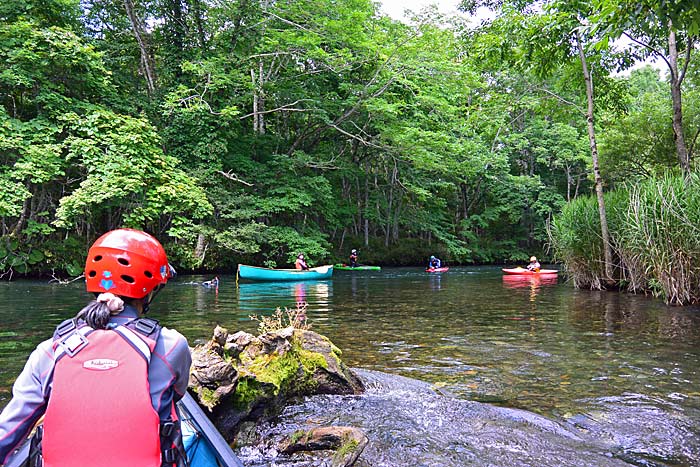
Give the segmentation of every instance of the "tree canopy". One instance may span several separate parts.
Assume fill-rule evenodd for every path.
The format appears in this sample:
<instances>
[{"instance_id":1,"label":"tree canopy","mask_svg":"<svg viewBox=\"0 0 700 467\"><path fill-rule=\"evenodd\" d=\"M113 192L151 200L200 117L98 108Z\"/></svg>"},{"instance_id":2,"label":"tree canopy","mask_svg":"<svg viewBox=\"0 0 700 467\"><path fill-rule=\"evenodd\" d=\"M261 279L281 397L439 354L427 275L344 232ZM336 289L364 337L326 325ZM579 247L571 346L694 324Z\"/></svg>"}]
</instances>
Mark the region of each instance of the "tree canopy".
<instances>
[{"instance_id":1,"label":"tree canopy","mask_svg":"<svg viewBox=\"0 0 700 467\"><path fill-rule=\"evenodd\" d=\"M601 191L670 171L695 171L696 142L700 133L700 72L695 57L700 11L684 2L590 0L575 2L463 1L461 16L446 17L431 9L418 13L408 25L382 15L372 0L222 1L183 0L29 1L9 0L0 5L0 275L33 272L80 273L87 244L104 231L123 226L146 229L163 240L175 263L188 270L232 268L238 261L284 267L301 251L315 264L345 258L350 248L361 248L361 261L395 265L420 263L434 253L454 263L515 262L547 254L548 224L568 201L593 192L596 181L590 143L591 127L598 141ZM594 119L588 119L586 83L580 51L590 72ZM494 9L493 19L475 25L468 16L481 6ZM668 71L640 67L643 61L656 55L669 64ZM631 45L623 49L619 41L626 36Z\"/></svg>"}]
</instances>

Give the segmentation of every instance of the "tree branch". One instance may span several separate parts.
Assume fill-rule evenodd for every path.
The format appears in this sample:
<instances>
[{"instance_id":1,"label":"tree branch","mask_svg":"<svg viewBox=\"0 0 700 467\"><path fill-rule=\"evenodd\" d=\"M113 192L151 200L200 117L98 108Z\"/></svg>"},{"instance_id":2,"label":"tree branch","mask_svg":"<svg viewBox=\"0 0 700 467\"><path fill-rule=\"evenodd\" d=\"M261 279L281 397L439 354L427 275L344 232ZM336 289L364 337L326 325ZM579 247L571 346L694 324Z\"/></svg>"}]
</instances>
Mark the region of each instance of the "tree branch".
<instances>
[{"instance_id":1,"label":"tree branch","mask_svg":"<svg viewBox=\"0 0 700 467\"><path fill-rule=\"evenodd\" d=\"M650 50L656 55L664 60L671 71L672 67L668 61L665 55L655 48L650 45L635 38L630 35L626 32L622 33L635 43Z\"/></svg>"},{"instance_id":2,"label":"tree branch","mask_svg":"<svg viewBox=\"0 0 700 467\"><path fill-rule=\"evenodd\" d=\"M541 91L554 97L565 104L573 106L576 109L583 113L585 113L585 112L579 105L564 98L551 91L550 91L545 88L534 88Z\"/></svg>"},{"instance_id":3,"label":"tree branch","mask_svg":"<svg viewBox=\"0 0 700 467\"><path fill-rule=\"evenodd\" d=\"M358 141L362 144L366 146L375 147L373 148L383 149L383 147L375 144L362 138L361 137L348 132L339 127L335 124L329 124L329 126L337 130L338 132Z\"/></svg>"},{"instance_id":4,"label":"tree branch","mask_svg":"<svg viewBox=\"0 0 700 467\"><path fill-rule=\"evenodd\" d=\"M294 105L303 101L310 101L310 99L300 99L292 103L286 104L280 107L260 112L255 112L244 115L238 118L243 119L255 115L259 115L264 114L271 113L284 110L285 111L308 112L316 109L297 108L289 107Z\"/></svg>"},{"instance_id":5,"label":"tree branch","mask_svg":"<svg viewBox=\"0 0 700 467\"><path fill-rule=\"evenodd\" d=\"M230 171L226 172L220 171L216 171L225 177L233 181L238 182L250 187L254 186L254 184L245 181L241 179L235 174L234 174Z\"/></svg>"},{"instance_id":6,"label":"tree branch","mask_svg":"<svg viewBox=\"0 0 700 467\"><path fill-rule=\"evenodd\" d=\"M682 72L680 74L678 81L679 85L681 84L686 74L690 60L691 51L693 47L693 41L692 37L688 37L688 41L686 53L685 61Z\"/></svg>"}]
</instances>

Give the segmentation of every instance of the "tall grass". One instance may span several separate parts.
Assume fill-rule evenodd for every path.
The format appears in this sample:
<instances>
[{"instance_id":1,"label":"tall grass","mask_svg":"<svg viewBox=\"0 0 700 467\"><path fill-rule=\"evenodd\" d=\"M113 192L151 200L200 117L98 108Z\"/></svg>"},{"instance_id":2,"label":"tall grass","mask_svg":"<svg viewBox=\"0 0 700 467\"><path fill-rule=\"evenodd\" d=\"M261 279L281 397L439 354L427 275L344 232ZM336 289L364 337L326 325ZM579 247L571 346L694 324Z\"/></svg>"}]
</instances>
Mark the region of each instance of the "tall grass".
<instances>
[{"instance_id":1,"label":"tall grass","mask_svg":"<svg viewBox=\"0 0 700 467\"><path fill-rule=\"evenodd\" d=\"M700 303L700 177L696 174L686 181L680 176L666 175L606 194L605 198L612 246L614 251L616 280L620 286L632 292L649 292L664 299L669 304L682 305ZM563 262L576 287L603 288L603 255L597 204L594 197L584 197L569 203L555 219L550 230L550 237L555 257Z\"/></svg>"},{"instance_id":2,"label":"tall grass","mask_svg":"<svg viewBox=\"0 0 700 467\"><path fill-rule=\"evenodd\" d=\"M576 288L602 289L602 279L604 271L602 240L600 230L600 221L595 197L587 196L577 198L566 205L560 214L554 218L550 229L551 246L553 250L555 260L563 262L568 275L573 281Z\"/></svg>"}]
</instances>

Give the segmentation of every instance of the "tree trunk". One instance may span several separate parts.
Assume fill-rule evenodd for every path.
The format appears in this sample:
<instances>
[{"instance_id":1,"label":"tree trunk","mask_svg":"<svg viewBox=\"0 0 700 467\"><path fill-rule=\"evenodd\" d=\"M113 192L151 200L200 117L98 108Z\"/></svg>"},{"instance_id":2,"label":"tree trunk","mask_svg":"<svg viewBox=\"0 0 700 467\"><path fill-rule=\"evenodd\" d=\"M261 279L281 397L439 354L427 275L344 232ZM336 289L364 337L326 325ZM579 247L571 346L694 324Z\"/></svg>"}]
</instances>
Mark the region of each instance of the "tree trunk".
<instances>
[{"instance_id":1,"label":"tree trunk","mask_svg":"<svg viewBox=\"0 0 700 467\"><path fill-rule=\"evenodd\" d=\"M20 217L19 218L12 231L11 235L19 238L21 232L24 227L29 216L30 202L31 197L27 197L24 201ZM27 181L26 186L30 191L30 185Z\"/></svg>"},{"instance_id":2,"label":"tree trunk","mask_svg":"<svg viewBox=\"0 0 700 467\"><path fill-rule=\"evenodd\" d=\"M365 177L364 208L364 246L367 247L369 243L369 224L367 214L369 211L369 177L367 176Z\"/></svg>"},{"instance_id":3,"label":"tree trunk","mask_svg":"<svg viewBox=\"0 0 700 467\"><path fill-rule=\"evenodd\" d=\"M255 77L255 71L251 67L250 72L250 79L253 85L253 133L259 133L258 124L258 86Z\"/></svg>"},{"instance_id":4,"label":"tree trunk","mask_svg":"<svg viewBox=\"0 0 700 467\"><path fill-rule=\"evenodd\" d=\"M206 239L204 235L200 233L197 238L194 254L195 258L197 258L198 263L200 266L203 262L205 257L207 247L206 243Z\"/></svg>"},{"instance_id":5,"label":"tree trunk","mask_svg":"<svg viewBox=\"0 0 700 467\"><path fill-rule=\"evenodd\" d=\"M394 197L394 187L397 177L397 169L396 165L394 165L390 179L389 194L387 202L387 206L385 240L385 247L388 247L392 228L392 213Z\"/></svg>"},{"instance_id":6,"label":"tree trunk","mask_svg":"<svg viewBox=\"0 0 700 467\"><path fill-rule=\"evenodd\" d=\"M261 58L258 63L258 69L257 73L253 68L250 71L253 89L253 97L252 101L253 109L253 129L256 134L264 134L265 132L263 110L264 112L263 82L264 78L263 69L263 63Z\"/></svg>"},{"instance_id":7,"label":"tree trunk","mask_svg":"<svg viewBox=\"0 0 700 467\"><path fill-rule=\"evenodd\" d=\"M596 196L597 197L600 221L604 255L604 281L609 284L613 282L613 267L612 250L609 235L603 192L602 179L599 168L598 155L594 124L594 102L592 77L588 68L581 38L577 30L576 35L577 45L586 87L587 104L587 112L586 116L594 176Z\"/></svg>"},{"instance_id":8,"label":"tree trunk","mask_svg":"<svg viewBox=\"0 0 700 467\"><path fill-rule=\"evenodd\" d=\"M202 16L202 11L201 0L193 0L192 5L193 13L198 35L199 45L203 52L207 47L206 37Z\"/></svg>"},{"instance_id":9,"label":"tree trunk","mask_svg":"<svg viewBox=\"0 0 700 467\"><path fill-rule=\"evenodd\" d=\"M669 36L668 40L669 48L669 55L670 79L673 114L673 123L674 139L676 146L677 155L680 167L683 173L686 178L690 173L690 166L687 148L684 138L682 116L682 102L681 85L685 74L679 75L678 64L678 52L676 38L672 23L669 21ZM692 43L689 42L688 47L692 47Z\"/></svg>"},{"instance_id":10,"label":"tree trunk","mask_svg":"<svg viewBox=\"0 0 700 467\"><path fill-rule=\"evenodd\" d=\"M265 103L265 96L263 87L264 79L264 65L262 59L258 62L258 81L259 87L257 95L258 97L258 129L260 134L265 134L265 121L264 117Z\"/></svg>"},{"instance_id":11,"label":"tree trunk","mask_svg":"<svg viewBox=\"0 0 700 467\"><path fill-rule=\"evenodd\" d=\"M127 15L131 23L133 31L141 52L141 64L143 73L146 80L148 94L152 96L156 88L156 76L154 66L154 62L149 50L146 40L146 33L142 23L135 11L133 0L124 0Z\"/></svg>"}]
</instances>

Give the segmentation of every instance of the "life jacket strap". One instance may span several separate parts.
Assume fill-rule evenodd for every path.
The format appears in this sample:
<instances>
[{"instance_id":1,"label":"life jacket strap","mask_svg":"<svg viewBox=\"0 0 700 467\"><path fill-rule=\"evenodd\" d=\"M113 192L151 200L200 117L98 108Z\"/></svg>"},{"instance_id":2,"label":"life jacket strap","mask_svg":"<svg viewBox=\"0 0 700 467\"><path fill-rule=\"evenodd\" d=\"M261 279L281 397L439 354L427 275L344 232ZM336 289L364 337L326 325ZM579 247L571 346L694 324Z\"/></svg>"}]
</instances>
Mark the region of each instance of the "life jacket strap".
<instances>
[{"instance_id":1,"label":"life jacket strap","mask_svg":"<svg viewBox=\"0 0 700 467\"><path fill-rule=\"evenodd\" d=\"M177 449L175 448L171 448L167 449L164 449L162 455L163 463L166 465L175 463L178 458L179 453Z\"/></svg>"},{"instance_id":2,"label":"life jacket strap","mask_svg":"<svg viewBox=\"0 0 700 467\"><path fill-rule=\"evenodd\" d=\"M41 449L41 442L43 438L43 424L36 427L35 432L30 441L30 447L28 463L28 467L43 467L43 457Z\"/></svg>"},{"instance_id":3,"label":"life jacket strap","mask_svg":"<svg viewBox=\"0 0 700 467\"><path fill-rule=\"evenodd\" d=\"M160 423L160 437L162 457L162 467L188 467L187 456L184 449L180 427L179 423L171 421L165 421Z\"/></svg>"},{"instance_id":4,"label":"life jacket strap","mask_svg":"<svg viewBox=\"0 0 700 467\"><path fill-rule=\"evenodd\" d=\"M134 320L134 325L135 329L145 336L149 337L158 329L159 325L159 321L154 319L142 317Z\"/></svg>"},{"instance_id":5,"label":"life jacket strap","mask_svg":"<svg viewBox=\"0 0 700 467\"><path fill-rule=\"evenodd\" d=\"M77 328L77 322L75 318L73 318L64 321L57 326L55 333L59 336L63 336L67 334Z\"/></svg>"},{"instance_id":6,"label":"life jacket strap","mask_svg":"<svg viewBox=\"0 0 700 467\"><path fill-rule=\"evenodd\" d=\"M86 334L90 333L90 328L87 329L79 327L76 319L72 318L64 321L58 325L54 333L54 348L56 361L64 355L68 355L69 357L73 357L89 343Z\"/></svg>"}]
</instances>

